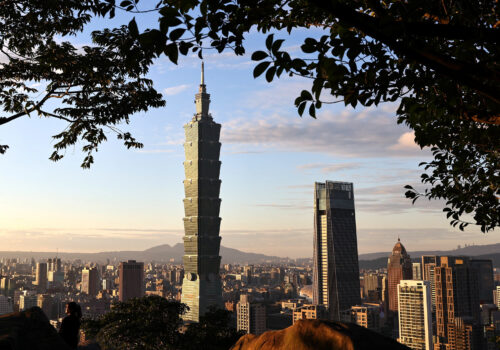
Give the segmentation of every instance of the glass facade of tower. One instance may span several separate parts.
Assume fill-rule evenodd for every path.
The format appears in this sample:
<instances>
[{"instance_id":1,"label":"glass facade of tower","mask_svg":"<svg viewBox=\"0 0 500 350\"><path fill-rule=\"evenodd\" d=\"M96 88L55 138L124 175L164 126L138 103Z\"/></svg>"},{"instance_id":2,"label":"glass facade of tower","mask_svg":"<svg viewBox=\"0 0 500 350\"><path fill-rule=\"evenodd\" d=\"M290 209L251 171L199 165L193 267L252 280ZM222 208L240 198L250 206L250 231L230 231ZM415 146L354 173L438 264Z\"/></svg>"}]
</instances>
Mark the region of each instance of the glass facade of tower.
<instances>
[{"instance_id":1,"label":"glass facade of tower","mask_svg":"<svg viewBox=\"0 0 500 350\"><path fill-rule=\"evenodd\" d=\"M342 311L346 310L360 303L360 287L355 215L353 187L352 183L327 181L323 183L315 183L314 212L314 263L313 286L313 304L322 305L328 307L329 319L334 320L340 320Z\"/></svg>"},{"instance_id":2,"label":"glass facade of tower","mask_svg":"<svg viewBox=\"0 0 500 350\"><path fill-rule=\"evenodd\" d=\"M219 157L221 145L219 141L220 131L220 124L214 122L208 111L209 107L210 97L205 88L202 68L202 83L195 100L197 112L190 123L184 125L186 140L184 144L185 154L185 178L184 185L185 193L184 206L185 210L184 225L185 230L184 243L184 249L185 253L183 257L184 273L181 301L189 307L189 311L183 316L183 320L197 322L211 304L222 307L222 292L219 271L221 258L219 254L220 243L221 239L219 235L221 219L219 213L221 201L219 195L221 181L219 180L220 164Z\"/></svg>"}]
</instances>

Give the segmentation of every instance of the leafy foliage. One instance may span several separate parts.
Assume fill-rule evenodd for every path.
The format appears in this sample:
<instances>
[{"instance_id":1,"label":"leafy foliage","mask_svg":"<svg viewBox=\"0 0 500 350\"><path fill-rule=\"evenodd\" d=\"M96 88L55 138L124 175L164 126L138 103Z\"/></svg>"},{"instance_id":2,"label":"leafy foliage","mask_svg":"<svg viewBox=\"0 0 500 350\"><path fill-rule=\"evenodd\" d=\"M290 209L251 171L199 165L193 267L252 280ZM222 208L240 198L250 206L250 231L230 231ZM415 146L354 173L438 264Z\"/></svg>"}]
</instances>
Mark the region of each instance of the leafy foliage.
<instances>
[{"instance_id":1,"label":"leafy foliage","mask_svg":"<svg viewBox=\"0 0 500 350\"><path fill-rule=\"evenodd\" d=\"M187 306L175 301L171 301L158 296L148 296L114 304L111 311L96 320L83 320L82 327L88 339L96 339L104 350L127 349L132 350L136 349L147 350L167 349L186 350L196 349L217 350L227 350L235 343L242 334L229 326L231 313L225 310L211 308L205 315L200 318L200 322L190 324L181 332L183 322L180 317L185 313Z\"/></svg>"},{"instance_id":2,"label":"leafy foliage","mask_svg":"<svg viewBox=\"0 0 500 350\"><path fill-rule=\"evenodd\" d=\"M263 33L282 30L268 35L262 50L252 53L252 59L258 62L253 71L254 77L264 76L268 82L284 74L311 79L311 88L300 93L295 102L300 116L307 110L310 116L316 119L316 111L325 104L342 102L347 106L376 106L381 103L398 101L397 122L408 125L415 133L415 141L419 146L433 148L434 161L422 164L426 171L420 179L429 186L422 194L409 185L405 196L413 200L423 197L446 200L446 211L452 225L463 229L469 224L464 217L471 216L484 233L500 224L499 188L500 90L499 52L500 48L499 8L494 0L475 2L464 0L448 0L439 2L428 0L391 1L368 0L257 0L191 0L177 1L163 0L156 6L160 14L159 28L137 34L141 41L153 34L164 38L150 43L155 52L163 52L176 64L179 53L197 52L201 59L203 50L214 49L220 52L231 48L238 56L245 53L244 38L253 27ZM284 44L284 39L275 39L275 35L313 27L320 28L319 34L305 39L295 58ZM323 95L330 95L332 99L324 100Z\"/></svg>"},{"instance_id":3,"label":"leafy foliage","mask_svg":"<svg viewBox=\"0 0 500 350\"><path fill-rule=\"evenodd\" d=\"M144 76L154 58L164 54L175 64L180 56L195 53L202 59L204 50L233 50L238 56L245 53L245 35L253 29L269 34L262 49L251 55L257 63L253 73L256 78L263 75L268 82L284 74L311 79L311 89L302 91L295 101L300 116L307 110L310 116L316 118L316 110L326 104L343 102L347 106L375 106L384 102L399 102L396 120L414 130L416 144L433 149L434 160L425 163L421 181L429 187L422 193L409 186L405 196L413 200L423 197L446 200L445 211L452 225L464 229L470 222L479 225L484 233L500 225L500 190L499 143L500 135L499 8L495 0L472 2L468 0L351 0L160 0L154 8L140 8L149 2L136 0L102 0L68 1L56 0L37 3L9 0L0 9L2 50L10 60L0 68L0 103L10 116L0 118L0 126L21 116L33 114L67 120L68 128L58 135L52 160L60 159L62 150L80 140L84 141L83 151L88 154L81 166L88 167L93 162L92 153L107 138L103 128L115 130L127 147L142 147L131 135L116 129L115 124L128 121L131 114L152 107L162 106L164 102ZM54 35L71 35L79 32L92 16L113 16L117 8L135 13L158 11L158 25L140 32L134 19L127 26L93 33L94 46L77 50L68 42L56 43ZM284 39L274 36L309 28L320 28L306 38L299 53L287 50ZM37 92L25 81L48 81L45 94L39 99L32 97ZM51 98L59 98L66 106L52 111L43 110L44 103ZM0 153L7 151L3 144Z\"/></svg>"},{"instance_id":4,"label":"leafy foliage","mask_svg":"<svg viewBox=\"0 0 500 350\"><path fill-rule=\"evenodd\" d=\"M53 137L57 140L50 160L57 161L63 157L62 151L80 141L83 143L82 150L86 155L81 167L88 168L93 162L93 154L101 143L107 140L106 131L112 131L122 140L127 148L139 148L143 145L135 140L132 135L117 128L117 124L128 123L132 114L165 104L161 96L152 86L152 81L144 78L152 62L152 56L148 50L144 50L139 42L132 37L129 26L93 33L94 45L78 48L66 41L60 42L59 38L80 33L93 16L102 16L114 9L113 5L95 0L59 0L47 1L9 0L3 2L0 11L0 51L5 62L0 65L0 104L4 110L0 117L0 126L21 117L36 115L40 117L61 119L67 123L67 128ZM48 107L47 101L57 99L62 104L55 108ZM30 84L40 82L47 87L39 90ZM0 153L5 153L8 145L0 145Z\"/></svg>"},{"instance_id":5,"label":"leafy foliage","mask_svg":"<svg viewBox=\"0 0 500 350\"><path fill-rule=\"evenodd\" d=\"M196 350L200 349L209 350L221 350L230 348L245 333L241 331L239 333L236 329L229 327L231 315L231 312L221 309L211 308L204 316L200 317L200 322L191 324L189 326L183 335L183 339L182 350Z\"/></svg>"},{"instance_id":6,"label":"leafy foliage","mask_svg":"<svg viewBox=\"0 0 500 350\"><path fill-rule=\"evenodd\" d=\"M82 329L89 333L89 337L95 336L101 346L104 350L133 349L176 349L180 339L178 330L182 323L180 317L186 310L186 306L178 302L170 301L157 295L140 298L134 298L125 302L119 302L113 305L111 311L104 315L99 320L83 322Z\"/></svg>"}]
</instances>

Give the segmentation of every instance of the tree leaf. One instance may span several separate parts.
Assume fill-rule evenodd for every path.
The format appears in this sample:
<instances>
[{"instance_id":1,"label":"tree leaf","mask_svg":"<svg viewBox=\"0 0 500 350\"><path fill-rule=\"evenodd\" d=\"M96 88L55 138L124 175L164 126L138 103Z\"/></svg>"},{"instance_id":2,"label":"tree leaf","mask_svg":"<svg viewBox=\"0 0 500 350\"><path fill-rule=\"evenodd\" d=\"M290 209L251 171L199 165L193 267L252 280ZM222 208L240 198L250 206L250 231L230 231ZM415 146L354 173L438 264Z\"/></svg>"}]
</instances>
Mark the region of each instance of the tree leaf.
<instances>
[{"instance_id":1,"label":"tree leaf","mask_svg":"<svg viewBox=\"0 0 500 350\"><path fill-rule=\"evenodd\" d=\"M269 68L266 73L266 80L269 82L271 82L273 79L276 69L273 65L272 67Z\"/></svg>"},{"instance_id":2,"label":"tree leaf","mask_svg":"<svg viewBox=\"0 0 500 350\"><path fill-rule=\"evenodd\" d=\"M267 68L271 63L272 62L267 61L266 62L262 62L257 65L254 69L253 74L254 78L255 78L261 75Z\"/></svg>"},{"instance_id":3,"label":"tree leaf","mask_svg":"<svg viewBox=\"0 0 500 350\"><path fill-rule=\"evenodd\" d=\"M274 34L270 34L266 39L265 43L266 47L270 52L272 48L272 46Z\"/></svg>"},{"instance_id":4,"label":"tree leaf","mask_svg":"<svg viewBox=\"0 0 500 350\"><path fill-rule=\"evenodd\" d=\"M130 32L133 37L138 37L139 35L139 33L136 21L135 22L135 17L129 22L128 27Z\"/></svg>"},{"instance_id":5,"label":"tree leaf","mask_svg":"<svg viewBox=\"0 0 500 350\"><path fill-rule=\"evenodd\" d=\"M171 41L175 41L179 39L184 33L187 30L183 28L179 28L177 29L176 29L171 32L170 31L169 37Z\"/></svg>"},{"instance_id":6,"label":"tree leaf","mask_svg":"<svg viewBox=\"0 0 500 350\"><path fill-rule=\"evenodd\" d=\"M268 57L268 54L266 52L262 51L257 51L252 54L251 59L255 61L259 61L264 59Z\"/></svg>"},{"instance_id":7,"label":"tree leaf","mask_svg":"<svg viewBox=\"0 0 500 350\"><path fill-rule=\"evenodd\" d=\"M164 52L165 54L170 60L172 62L175 64L177 64L178 58L178 48L176 44L174 43L172 43L167 45Z\"/></svg>"}]
</instances>

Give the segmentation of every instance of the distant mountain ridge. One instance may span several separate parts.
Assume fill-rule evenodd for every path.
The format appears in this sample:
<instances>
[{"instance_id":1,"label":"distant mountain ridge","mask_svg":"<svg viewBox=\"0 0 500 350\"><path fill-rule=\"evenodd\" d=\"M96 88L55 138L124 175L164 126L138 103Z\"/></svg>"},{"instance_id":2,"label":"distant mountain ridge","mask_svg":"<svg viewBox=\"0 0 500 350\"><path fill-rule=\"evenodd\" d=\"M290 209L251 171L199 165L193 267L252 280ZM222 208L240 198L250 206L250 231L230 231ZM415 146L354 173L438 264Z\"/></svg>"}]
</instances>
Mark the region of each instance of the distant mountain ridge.
<instances>
[{"instance_id":1,"label":"distant mountain ridge","mask_svg":"<svg viewBox=\"0 0 500 350\"><path fill-rule=\"evenodd\" d=\"M476 256L490 254L500 253L500 242L495 244L483 245L473 245L457 249L444 251L438 250L430 251L432 250L424 251L408 251L409 257L419 257L423 255L453 255L458 256L462 255L469 256ZM387 258L390 254L390 250L387 252L381 252L362 254L359 255L359 260L371 260L378 259L383 257Z\"/></svg>"},{"instance_id":2,"label":"distant mountain ridge","mask_svg":"<svg viewBox=\"0 0 500 350\"><path fill-rule=\"evenodd\" d=\"M178 243L172 246L165 244L157 246L141 251L109 251L94 253L73 253L6 251L0 251L0 258L19 258L23 259L28 258L42 259L55 257L57 255L64 260L72 260L79 259L83 261L92 261L104 263L108 259L112 262L131 260L149 262L153 261L162 262L168 262L181 263L184 252L182 243ZM488 245L476 245L448 251L422 251L408 252L412 260L419 259L423 255L459 255L472 256L478 259L492 259L494 267L500 267L500 243ZM275 263L293 260L285 257L269 256L264 254L244 252L233 248L221 246L222 263L255 264L267 262ZM382 252L363 254L359 254L360 268L378 268L386 266L390 251ZM304 260L308 258L303 258L299 260Z\"/></svg>"},{"instance_id":3,"label":"distant mountain ridge","mask_svg":"<svg viewBox=\"0 0 500 350\"><path fill-rule=\"evenodd\" d=\"M23 259L30 258L40 259L51 258L57 256L64 260L74 260L79 259L83 261L92 261L104 263L109 259L112 262L131 260L149 262L153 261L162 262L170 262L181 263L184 250L182 243L178 243L172 246L165 244L157 246L141 251L109 251L94 253L34 252L12 251L0 251L0 258L19 258ZM221 246L220 251L222 258L222 263L244 263L253 264L267 262L277 262L289 259L275 256L269 256L262 254L245 252L232 248Z\"/></svg>"}]
</instances>

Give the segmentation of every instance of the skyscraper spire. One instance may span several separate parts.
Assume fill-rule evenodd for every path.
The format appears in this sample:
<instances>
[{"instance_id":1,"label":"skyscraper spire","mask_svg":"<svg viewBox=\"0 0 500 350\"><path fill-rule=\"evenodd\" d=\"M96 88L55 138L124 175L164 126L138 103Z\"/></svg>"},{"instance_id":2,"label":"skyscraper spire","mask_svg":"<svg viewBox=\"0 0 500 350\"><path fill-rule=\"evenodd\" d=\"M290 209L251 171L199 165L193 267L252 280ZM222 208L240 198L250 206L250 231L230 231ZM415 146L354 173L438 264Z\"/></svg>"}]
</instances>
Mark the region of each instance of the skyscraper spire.
<instances>
[{"instance_id":1,"label":"skyscraper spire","mask_svg":"<svg viewBox=\"0 0 500 350\"><path fill-rule=\"evenodd\" d=\"M206 91L206 86L204 80L204 63L202 60L201 71L201 82L199 88L199 93L195 95L196 113L194 120L199 120L202 118L210 118L209 113L210 95Z\"/></svg>"},{"instance_id":2,"label":"skyscraper spire","mask_svg":"<svg viewBox=\"0 0 500 350\"><path fill-rule=\"evenodd\" d=\"M201 86L204 86L205 85L204 80L204 63L202 60L201 69Z\"/></svg>"}]
</instances>

